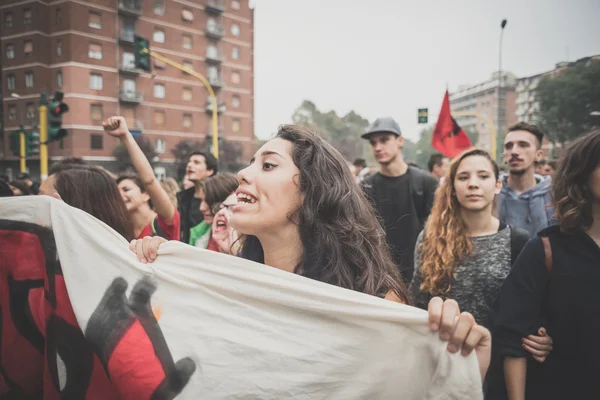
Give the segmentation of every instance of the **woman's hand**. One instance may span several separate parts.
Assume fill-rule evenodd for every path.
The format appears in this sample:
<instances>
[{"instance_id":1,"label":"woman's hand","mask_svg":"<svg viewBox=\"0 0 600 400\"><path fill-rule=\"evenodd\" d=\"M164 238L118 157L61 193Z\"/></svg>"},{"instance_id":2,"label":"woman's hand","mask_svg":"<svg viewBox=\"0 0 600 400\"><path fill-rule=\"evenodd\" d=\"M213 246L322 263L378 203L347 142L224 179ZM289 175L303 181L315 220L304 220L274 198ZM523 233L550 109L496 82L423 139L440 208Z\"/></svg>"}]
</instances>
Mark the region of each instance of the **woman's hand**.
<instances>
[{"instance_id":1,"label":"woman's hand","mask_svg":"<svg viewBox=\"0 0 600 400\"><path fill-rule=\"evenodd\" d=\"M460 351L463 356L470 354L474 350L475 350L479 365L482 381L484 380L486 374L490 363L491 351L491 334L487 329L476 323L473 316L467 312L460 313L459 307L456 301L450 300L443 301L440 297L435 297L430 300L428 307L429 317L429 323L431 331L439 331L439 335L442 340L449 342L447 349L452 353Z\"/></svg>"},{"instance_id":2,"label":"woman's hand","mask_svg":"<svg viewBox=\"0 0 600 400\"><path fill-rule=\"evenodd\" d=\"M533 358L539 363L543 363L552 350L553 348L553 341L551 337L547 333L546 329L542 327L538 331L538 335L530 335L526 338L522 338L522 344L524 349L531 353Z\"/></svg>"},{"instance_id":3,"label":"woman's hand","mask_svg":"<svg viewBox=\"0 0 600 400\"><path fill-rule=\"evenodd\" d=\"M147 263L152 262L156 259L158 247L167 240L161 237L157 236L154 237L148 236L141 239L135 239L130 242L129 249L136 254L139 260L143 263Z\"/></svg>"}]
</instances>

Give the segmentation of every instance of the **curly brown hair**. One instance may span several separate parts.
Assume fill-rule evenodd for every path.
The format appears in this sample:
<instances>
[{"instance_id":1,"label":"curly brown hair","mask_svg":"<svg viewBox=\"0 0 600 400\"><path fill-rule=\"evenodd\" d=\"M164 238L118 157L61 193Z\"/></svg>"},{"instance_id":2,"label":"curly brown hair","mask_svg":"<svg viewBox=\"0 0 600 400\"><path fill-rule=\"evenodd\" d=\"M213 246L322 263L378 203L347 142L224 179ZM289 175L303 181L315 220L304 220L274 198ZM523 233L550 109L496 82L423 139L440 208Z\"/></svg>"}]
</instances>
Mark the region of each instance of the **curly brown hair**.
<instances>
[{"instance_id":1,"label":"curly brown hair","mask_svg":"<svg viewBox=\"0 0 600 400\"><path fill-rule=\"evenodd\" d=\"M589 180L592 173L600 164L600 129L595 129L571 143L559 164L555 174L555 179L553 183L552 192L555 207L554 212L563 232L572 233L580 228L589 229L593 223L592 210L593 197L589 185Z\"/></svg>"},{"instance_id":2,"label":"curly brown hair","mask_svg":"<svg viewBox=\"0 0 600 400\"><path fill-rule=\"evenodd\" d=\"M478 149L472 149L463 153L452 162L449 173L435 193L434 204L430 216L427 220L423 234L423 240L420 246L421 256L421 266L419 271L423 279L420 290L434 295L445 294L450 292L454 269L465 257L469 257L472 253L472 244L466 233L466 226L460 214L461 206L455 194L454 181L461 162L468 157L479 156L485 157L490 162L496 181L499 177L499 169L496 163L486 151Z\"/></svg>"}]
</instances>

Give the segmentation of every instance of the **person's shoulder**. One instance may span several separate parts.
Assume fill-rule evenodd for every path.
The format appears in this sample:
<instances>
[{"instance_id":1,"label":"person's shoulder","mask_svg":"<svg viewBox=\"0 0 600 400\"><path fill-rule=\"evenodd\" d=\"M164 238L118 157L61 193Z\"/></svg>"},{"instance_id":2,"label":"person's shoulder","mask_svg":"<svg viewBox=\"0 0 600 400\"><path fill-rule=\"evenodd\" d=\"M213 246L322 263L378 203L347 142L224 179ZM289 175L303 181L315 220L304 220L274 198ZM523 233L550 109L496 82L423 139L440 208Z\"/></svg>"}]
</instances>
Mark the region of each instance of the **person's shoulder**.
<instances>
[{"instance_id":1,"label":"person's shoulder","mask_svg":"<svg viewBox=\"0 0 600 400\"><path fill-rule=\"evenodd\" d=\"M415 175L418 179L422 179L425 183L429 185L433 185L437 186L439 183L437 179L427 172L418 168L411 166L409 166L409 171L410 173Z\"/></svg>"},{"instance_id":2,"label":"person's shoulder","mask_svg":"<svg viewBox=\"0 0 600 400\"><path fill-rule=\"evenodd\" d=\"M365 177L365 178L361 183L362 186L367 189L371 188L374 185L381 181L381 175L379 172L375 172L375 173L369 176Z\"/></svg>"}]
</instances>

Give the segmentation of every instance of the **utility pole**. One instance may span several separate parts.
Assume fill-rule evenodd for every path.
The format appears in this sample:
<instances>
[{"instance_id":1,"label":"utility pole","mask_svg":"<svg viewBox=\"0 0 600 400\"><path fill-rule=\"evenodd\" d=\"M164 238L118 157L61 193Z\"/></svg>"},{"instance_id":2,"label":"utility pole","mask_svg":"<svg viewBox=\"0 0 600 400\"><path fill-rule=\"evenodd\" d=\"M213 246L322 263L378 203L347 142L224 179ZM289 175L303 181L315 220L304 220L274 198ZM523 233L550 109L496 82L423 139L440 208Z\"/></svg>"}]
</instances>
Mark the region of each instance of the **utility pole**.
<instances>
[{"instance_id":1,"label":"utility pole","mask_svg":"<svg viewBox=\"0 0 600 400\"><path fill-rule=\"evenodd\" d=\"M23 125L20 125L19 137L20 149L20 171L21 173L25 173L27 172L26 165L26 141L25 130Z\"/></svg>"},{"instance_id":2,"label":"utility pole","mask_svg":"<svg viewBox=\"0 0 600 400\"><path fill-rule=\"evenodd\" d=\"M42 183L47 179L48 175L48 125L47 110L48 112L46 94L42 92L41 96L39 109L40 131L40 179Z\"/></svg>"}]
</instances>

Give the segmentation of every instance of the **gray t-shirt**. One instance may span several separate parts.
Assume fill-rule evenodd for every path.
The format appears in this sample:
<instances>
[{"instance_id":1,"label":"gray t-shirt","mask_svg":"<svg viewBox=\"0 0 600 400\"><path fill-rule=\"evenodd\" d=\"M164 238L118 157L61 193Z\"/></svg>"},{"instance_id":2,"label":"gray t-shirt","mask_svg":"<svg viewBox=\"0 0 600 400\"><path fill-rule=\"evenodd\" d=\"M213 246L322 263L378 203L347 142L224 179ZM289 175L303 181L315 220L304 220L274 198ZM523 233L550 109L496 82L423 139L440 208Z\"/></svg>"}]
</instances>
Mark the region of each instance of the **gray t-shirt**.
<instances>
[{"instance_id":1,"label":"gray t-shirt","mask_svg":"<svg viewBox=\"0 0 600 400\"><path fill-rule=\"evenodd\" d=\"M447 295L441 297L448 299L453 299L457 301L462 311L471 312L478 324L483 324L486 320L503 283L511 268L511 246L510 242L511 228L507 227L491 235L471 238L473 250L472 255L464 259L462 263L455 268L451 288ZM423 239L422 231L417 240L415 251L415 272L409 288L417 307L427 309L429 301L433 296L419 289L423 279L420 274L421 260L420 246Z\"/></svg>"}]
</instances>

